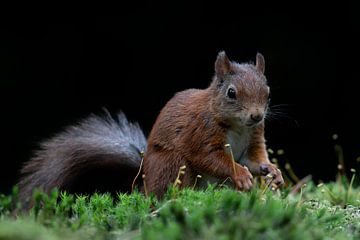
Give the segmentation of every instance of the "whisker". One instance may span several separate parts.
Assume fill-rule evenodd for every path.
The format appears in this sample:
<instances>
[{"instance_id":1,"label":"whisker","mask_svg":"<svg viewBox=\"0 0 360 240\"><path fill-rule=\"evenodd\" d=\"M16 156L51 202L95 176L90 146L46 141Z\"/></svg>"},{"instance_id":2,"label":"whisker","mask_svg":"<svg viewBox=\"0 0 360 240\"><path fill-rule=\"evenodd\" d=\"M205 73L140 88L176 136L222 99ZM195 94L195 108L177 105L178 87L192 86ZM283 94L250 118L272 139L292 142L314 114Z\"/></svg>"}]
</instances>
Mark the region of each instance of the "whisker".
<instances>
[{"instance_id":1,"label":"whisker","mask_svg":"<svg viewBox=\"0 0 360 240\"><path fill-rule=\"evenodd\" d=\"M297 120L290 117L287 117L283 116L279 117L269 116L267 115L265 118L267 121L283 123L289 122L294 123L296 127L300 127L300 125ZM292 121L289 121L290 120Z\"/></svg>"},{"instance_id":2,"label":"whisker","mask_svg":"<svg viewBox=\"0 0 360 240\"><path fill-rule=\"evenodd\" d=\"M294 106L293 104L280 104L276 105L273 105L269 107L265 116L265 119L271 121L271 120L275 120L281 122L283 122L283 120L292 120L289 122L293 122L298 128L300 126L297 120L292 117L287 114L289 113L284 112L284 108Z\"/></svg>"},{"instance_id":3,"label":"whisker","mask_svg":"<svg viewBox=\"0 0 360 240\"><path fill-rule=\"evenodd\" d=\"M292 107L296 105L294 104L274 104L276 105L271 105L271 107L285 106L291 106Z\"/></svg>"}]
</instances>

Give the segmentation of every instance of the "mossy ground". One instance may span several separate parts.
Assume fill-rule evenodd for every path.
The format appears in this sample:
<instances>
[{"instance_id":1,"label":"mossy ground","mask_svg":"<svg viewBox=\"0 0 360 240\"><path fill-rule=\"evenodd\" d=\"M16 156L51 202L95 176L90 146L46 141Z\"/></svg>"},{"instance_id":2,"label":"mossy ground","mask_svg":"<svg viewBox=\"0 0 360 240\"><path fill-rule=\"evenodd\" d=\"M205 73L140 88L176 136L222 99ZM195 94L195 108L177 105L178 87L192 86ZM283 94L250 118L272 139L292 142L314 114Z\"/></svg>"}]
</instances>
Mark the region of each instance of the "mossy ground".
<instances>
[{"instance_id":1,"label":"mossy ground","mask_svg":"<svg viewBox=\"0 0 360 240\"><path fill-rule=\"evenodd\" d=\"M278 191L257 187L250 192L243 193L224 187L220 188L211 186L204 190L179 190L175 188L171 189L163 200L159 201L152 197L146 197L136 192L130 195L120 194L115 198L107 194L95 194L91 196L76 196L55 191L49 196L38 192L34 194L35 206L29 213L17 213L16 218L11 210L16 207L16 187L12 195L0 195L0 239L253 239L360 239L360 189L350 185L349 181L345 180L316 187L311 181L296 194L290 193L293 187Z\"/></svg>"}]
</instances>

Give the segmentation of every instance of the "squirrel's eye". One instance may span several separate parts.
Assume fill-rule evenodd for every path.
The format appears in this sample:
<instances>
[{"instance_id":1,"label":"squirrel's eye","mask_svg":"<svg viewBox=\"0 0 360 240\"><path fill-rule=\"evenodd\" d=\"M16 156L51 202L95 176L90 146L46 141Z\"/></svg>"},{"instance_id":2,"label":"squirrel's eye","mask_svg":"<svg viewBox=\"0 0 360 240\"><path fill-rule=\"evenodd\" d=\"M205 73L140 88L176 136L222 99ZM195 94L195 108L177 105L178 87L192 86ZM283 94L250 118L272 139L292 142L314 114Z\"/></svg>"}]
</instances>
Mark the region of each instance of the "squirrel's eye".
<instances>
[{"instance_id":1,"label":"squirrel's eye","mask_svg":"<svg viewBox=\"0 0 360 240\"><path fill-rule=\"evenodd\" d=\"M227 92L227 96L231 99L236 99L236 92L233 88L229 88Z\"/></svg>"}]
</instances>

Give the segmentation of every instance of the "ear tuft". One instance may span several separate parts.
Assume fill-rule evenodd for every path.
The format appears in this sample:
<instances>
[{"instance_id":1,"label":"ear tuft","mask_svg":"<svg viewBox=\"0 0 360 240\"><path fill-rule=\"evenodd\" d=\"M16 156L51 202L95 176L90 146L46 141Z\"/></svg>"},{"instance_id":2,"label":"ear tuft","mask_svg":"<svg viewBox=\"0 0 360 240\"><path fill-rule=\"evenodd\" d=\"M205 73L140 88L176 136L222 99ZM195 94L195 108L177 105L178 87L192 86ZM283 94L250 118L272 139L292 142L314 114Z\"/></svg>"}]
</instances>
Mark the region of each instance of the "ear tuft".
<instances>
[{"instance_id":1,"label":"ear tuft","mask_svg":"<svg viewBox=\"0 0 360 240\"><path fill-rule=\"evenodd\" d=\"M231 70L231 63L225 52L226 51L220 51L217 56L217 58L215 64L215 71L217 75L222 76L230 72Z\"/></svg>"},{"instance_id":2,"label":"ear tuft","mask_svg":"<svg viewBox=\"0 0 360 240\"><path fill-rule=\"evenodd\" d=\"M264 74L265 70L265 61L264 57L261 53L257 53L256 58L256 67L260 72Z\"/></svg>"}]
</instances>

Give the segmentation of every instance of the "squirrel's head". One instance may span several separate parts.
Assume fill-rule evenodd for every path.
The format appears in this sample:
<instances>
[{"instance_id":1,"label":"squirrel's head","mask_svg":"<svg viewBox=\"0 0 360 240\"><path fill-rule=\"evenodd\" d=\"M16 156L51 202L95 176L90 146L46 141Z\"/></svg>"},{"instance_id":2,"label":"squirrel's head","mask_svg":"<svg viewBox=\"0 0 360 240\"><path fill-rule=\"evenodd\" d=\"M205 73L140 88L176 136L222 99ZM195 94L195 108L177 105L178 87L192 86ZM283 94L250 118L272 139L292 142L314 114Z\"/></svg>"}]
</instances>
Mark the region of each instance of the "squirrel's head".
<instances>
[{"instance_id":1,"label":"squirrel's head","mask_svg":"<svg viewBox=\"0 0 360 240\"><path fill-rule=\"evenodd\" d=\"M264 57L259 52L256 56L256 64L241 64L230 61L223 51L218 54L215 64L215 75L210 87L214 95L212 105L215 113L220 115L218 117L232 125L252 127L257 125L263 121L267 110L269 99L269 88L266 79L264 75L265 63Z\"/></svg>"}]
</instances>

